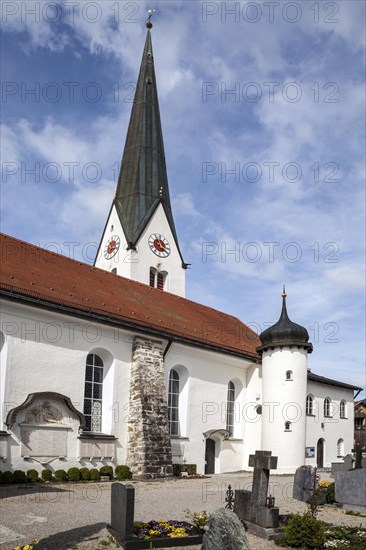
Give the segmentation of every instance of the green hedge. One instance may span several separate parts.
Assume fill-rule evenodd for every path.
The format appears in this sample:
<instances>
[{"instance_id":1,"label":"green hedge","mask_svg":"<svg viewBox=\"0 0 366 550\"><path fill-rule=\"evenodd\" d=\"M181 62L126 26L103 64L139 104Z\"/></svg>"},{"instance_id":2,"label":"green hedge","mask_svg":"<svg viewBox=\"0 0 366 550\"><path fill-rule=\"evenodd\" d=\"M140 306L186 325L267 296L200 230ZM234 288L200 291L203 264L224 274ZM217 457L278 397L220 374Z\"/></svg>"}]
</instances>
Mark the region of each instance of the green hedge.
<instances>
[{"instance_id":1,"label":"green hedge","mask_svg":"<svg viewBox=\"0 0 366 550\"><path fill-rule=\"evenodd\" d=\"M43 481L51 481L52 479L52 471L48 469L43 469L41 473L41 478L42 476Z\"/></svg>"},{"instance_id":2,"label":"green hedge","mask_svg":"<svg viewBox=\"0 0 366 550\"><path fill-rule=\"evenodd\" d=\"M113 468L112 466L104 465L106 466L102 466L99 470L101 476L109 476L111 480L112 478L113 480Z\"/></svg>"},{"instance_id":3,"label":"green hedge","mask_svg":"<svg viewBox=\"0 0 366 550\"><path fill-rule=\"evenodd\" d=\"M77 482L80 481L80 473L79 469L75 467L71 467L67 472L67 476L69 481Z\"/></svg>"},{"instance_id":4,"label":"green hedge","mask_svg":"<svg viewBox=\"0 0 366 550\"><path fill-rule=\"evenodd\" d=\"M89 468L85 467L83 467L79 469L80 475L82 480L85 481L89 481L90 479L90 472Z\"/></svg>"},{"instance_id":5,"label":"green hedge","mask_svg":"<svg viewBox=\"0 0 366 550\"><path fill-rule=\"evenodd\" d=\"M26 483L27 481L27 477L24 471L20 470L15 470L14 473L14 483Z\"/></svg>"},{"instance_id":6,"label":"green hedge","mask_svg":"<svg viewBox=\"0 0 366 550\"><path fill-rule=\"evenodd\" d=\"M100 479L100 474L98 470L94 468L93 468L91 469L90 470L90 480L93 481L99 481Z\"/></svg>"},{"instance_id":7,"label":"green hedge","mask_svg":"<svg viewBox=\"0 0 366 550\"><path fill-rule=\"evenodd\" d=\"M122 480L126 479L130 479L132 478L132 474L128 466L124 465L117 465L115 469L115 475L117 479Z\"/></svg>"},{"instance_id":8,"label":"green hedge","mask_svg":"<svg viewBox=\"0 0 366 550\"><path fill-rule=\"evenodd\" d=\"M66 471L62 469L59 469L55 471L54 476L57 482L63 482L67 481L68 477Z\"/></svg>"},{"instance_id":9,"label":"green hedge","mask_svg":"<svg viewBox=\"0 0 366 550\"><path fill-rule=\"evenodd\" d=\"M5 471L3 474L2 481L2 483L7 484L13 483L14 481L14 476L13 472L9 471Z\"/></svg>"},{"instance_id":10,"label":"green hedge","mask_svg":"<svg viewBox=\"0 0 366 550\"><path fill-rule=\"evenodd\" d=\"M180 477L181 473L185 471L186 472L190 475L192 474L196 474L197 470L197 465L195 464L173 464L173 476L178 477Z\"/></svg>"},{"instance_id":11,"label":"green hedge","mask_svg":"<svg viewBox=\"0 0 366 550\"><path fill-rule=\"evenodd\" d=\"M34 469L29 469L26 474L27 476L27 480L30 482L35 482L39 481L39 475L38 471Z\"/></svg>"}]
</instances>

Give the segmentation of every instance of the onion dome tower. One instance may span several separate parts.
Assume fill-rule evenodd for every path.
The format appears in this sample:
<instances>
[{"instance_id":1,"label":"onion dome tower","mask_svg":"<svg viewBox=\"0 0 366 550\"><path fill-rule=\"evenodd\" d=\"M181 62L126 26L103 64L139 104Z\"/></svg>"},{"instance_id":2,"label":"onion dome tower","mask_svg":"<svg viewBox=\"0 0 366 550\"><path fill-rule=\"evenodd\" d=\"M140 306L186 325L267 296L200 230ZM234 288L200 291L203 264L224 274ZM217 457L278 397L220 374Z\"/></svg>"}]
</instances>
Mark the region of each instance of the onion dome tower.
<instances>
[{"instance_id":1,"label":"onion dome tower","mask_svg":"<svg viewBox=\"0 0 366 550\"><path fill-rule=\"evenodd\" d=\"M278 473L293 473L299 465L305 462L306 413L305 409L307 389L307 355L312 352L313 347L309 340L309 335L307 329L290 320L287 312L285 286L282 295L282 309L279 321L264 331L259 336L261 343L257 350L262 356L262 450L267 450L280 457L278 463Z\"/></svg>"}]
</instances>

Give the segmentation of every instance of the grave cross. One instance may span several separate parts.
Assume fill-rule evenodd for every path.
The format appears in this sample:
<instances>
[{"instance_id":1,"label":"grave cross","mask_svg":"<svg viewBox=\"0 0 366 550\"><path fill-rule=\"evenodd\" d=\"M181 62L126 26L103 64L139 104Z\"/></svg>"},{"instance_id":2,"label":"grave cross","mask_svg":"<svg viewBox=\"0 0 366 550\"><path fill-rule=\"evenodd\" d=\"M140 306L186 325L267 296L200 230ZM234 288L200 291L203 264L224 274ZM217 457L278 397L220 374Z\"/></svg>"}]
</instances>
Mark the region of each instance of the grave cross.
<instances>
[{"instance_id":1,"label":"grave cross","mask_svg":"<svg viewBox=\"0 0 366 550\"><path fill-rule=\"evenodd\" d=\"M352 452L355 453L355 462L354 469L362 469L362 455L366 450L366 449L362 449L361 445L358 444L353 450L352 448Z\"/></svg>"},{"instance_id":2,"label":"grave cross","mask_svg":"<svg viewBox=\"0 0 366 550\"><path fill-rule=\"evenodd\" d=\"M278 457L271 456L272 452L270 451L256 451L254 455L249 455L249 466L254 468L252 488L252 495L251 500L252 506L266 506L266 501L268 492L269 478L269 469L277 469L277 465Z\"/></svg>"}]
</instances>

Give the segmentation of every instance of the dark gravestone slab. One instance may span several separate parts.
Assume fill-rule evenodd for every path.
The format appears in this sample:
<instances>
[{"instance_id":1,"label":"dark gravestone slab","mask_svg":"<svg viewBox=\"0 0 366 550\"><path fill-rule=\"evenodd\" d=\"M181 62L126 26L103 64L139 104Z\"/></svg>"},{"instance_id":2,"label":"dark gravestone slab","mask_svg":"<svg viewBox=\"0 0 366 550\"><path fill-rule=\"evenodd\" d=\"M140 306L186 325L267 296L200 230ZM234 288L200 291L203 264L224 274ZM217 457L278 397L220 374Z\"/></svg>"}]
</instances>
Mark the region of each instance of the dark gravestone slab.
<instances>
[{"instance_id":1,"label":"dark gravestone slab","mask_svg":"<svg viewBox=\"0 0 366 550\"><path fill-rule=\"evenodd\" d=\"M134 489L133 485L120 483L112 483L111 500L111 528L118 533L122 540L128 540L133 538L134 506Z\"/></svg>"},{"instance_id":2,"label":"dark gravestone slab","mask_svg":"<svg viewBox=\"0 0 366 550\"><path fill-rule=\"evenodd\" d=\"M226 509L219 509L209 516L208 531L204 534L203 539L202 550L249 550L249 546L245 534L245 529L235 513Z\"/></svg>"},{"instance_id":3,"label":"dark gravestone slab","mask_svg":"<svg viewBox=\"0 0 366 550\"><path fill-rule=\"evenodd\" d=\"M314 467L304 465L297 468L294 478L293 491L293 498L300 501L305 502L308 500L312 493L314 488L313 486L314 480Z\"/></svg>"}]
</instances>

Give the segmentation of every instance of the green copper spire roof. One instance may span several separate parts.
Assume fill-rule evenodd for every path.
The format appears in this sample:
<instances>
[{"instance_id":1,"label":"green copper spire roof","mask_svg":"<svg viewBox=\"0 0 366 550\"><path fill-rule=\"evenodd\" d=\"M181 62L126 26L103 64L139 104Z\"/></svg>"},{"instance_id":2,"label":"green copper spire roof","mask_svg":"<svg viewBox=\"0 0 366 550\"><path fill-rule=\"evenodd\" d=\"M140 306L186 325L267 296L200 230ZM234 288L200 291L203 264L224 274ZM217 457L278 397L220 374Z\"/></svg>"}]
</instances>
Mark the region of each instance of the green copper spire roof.
<instances>
[{"instance_id":1,"label":"green copper spire roof","mask_svg":"<svg viewBox=\"0 0 366 550\"><path fill-rule=\"evenodd\" d=\"M152 24L147 25L148 30L131 114L114 203L124 230L129 247L134 248L143 231L161 202L179 251L178 241L171 209L159 107L150 29Z\"/></svg>"}]
</instances>

